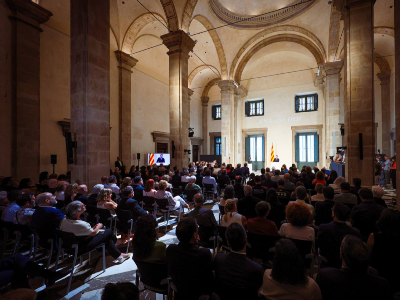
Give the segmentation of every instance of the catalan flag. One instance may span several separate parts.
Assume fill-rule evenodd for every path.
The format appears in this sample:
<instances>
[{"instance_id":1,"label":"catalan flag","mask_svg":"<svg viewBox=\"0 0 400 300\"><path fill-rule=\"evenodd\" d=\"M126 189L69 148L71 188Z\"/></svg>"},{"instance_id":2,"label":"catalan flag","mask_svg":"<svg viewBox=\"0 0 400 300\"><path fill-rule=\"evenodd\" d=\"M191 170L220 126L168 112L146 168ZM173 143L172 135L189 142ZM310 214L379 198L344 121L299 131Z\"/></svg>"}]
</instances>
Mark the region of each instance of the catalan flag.
<instances>
[{"instance_id":1,"label":"catalan flag","mask_svg":"<svg viewBox=\"0 0 400 300\"><path fill-rule=\"evenodd\" d=\"M154 153L150 153L149 164L151 167L154 163Z\"/></svg>"},{"instance_id":2,"label":"catalan flag","mask_svg":"<svg viewBox=\"0 0 400 300\"><path fill-rule=\"evenodd\" d=\"M271 155L271 160L269 161L273 162L274 160L274 151L273 144L272 142Z\"/></svg>"}]
</instances>

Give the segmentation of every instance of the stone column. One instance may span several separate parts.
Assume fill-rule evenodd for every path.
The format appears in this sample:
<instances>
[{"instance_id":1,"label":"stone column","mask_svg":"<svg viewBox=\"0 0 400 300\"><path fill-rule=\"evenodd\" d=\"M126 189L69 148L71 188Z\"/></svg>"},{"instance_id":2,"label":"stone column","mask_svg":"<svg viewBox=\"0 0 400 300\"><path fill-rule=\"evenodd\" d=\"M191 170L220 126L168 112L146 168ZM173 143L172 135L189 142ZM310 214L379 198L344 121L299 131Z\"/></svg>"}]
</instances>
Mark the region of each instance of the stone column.
<instances>
[{"instance_id":1,"label":"stone column","mask_svg":"<svg viewBox=\"0 0 400 300\"><path fill-rule=\"evenodd\" d=\"M202 106L202 135L203 139L202 154L206 155L209 154L209 150L207 140L208 142L208 107L209 97L207 97L203 96L202 98L201 96Z\"/></svg>"},{"instance_id":2,"label":"stone column","mask_svg":"<svg viewBox=\"0 0 400 300\"><path fill-rule=\"evenodd\" d=\"M218 82L218 84L221 90L221 132L222 158L222 162L227 164L234 163L234 134L233 130L234 118L233 114L234 110L234 93L236 88L233 80L222 80Z\"/></svg>"},{"instance_id":3,"label":"stone column","mask_svg":"<svg viewBox=\"0 0 400 300\"><path fill-rule=\"evenodd\" d=\"M115 53L119 64L118 69L119 67L119 155L128 169L134 162L132 151L133 147L132 130L133 125L132 122L132 108L131 85L131 79L132 69L138 61L123 51L117 50Z\"/></svg>"},{"instance_id":4,"label":"stone column","mask_svg":"<svg viewBox=\"0 0 400 300\"><path fill-rule=\"evenodd\" d=\"M387 154L389 157L391 153L390 148L390 139L391 121L390 114L391 116L390 105L390 80L391 70L385 71L377 74L377 75L381 82L381 100L382 122L382 153Z\"/></svg>"},{"instance_id":5,"label":"stone column","mask_svg":"<svg viewBox=\"0 0 400 300\"><path fill-rule=\"evenodd\" d=\"M375 127L374 114L374 64L373 60L374 42L373 30L374 24L373 6L375 1L371 0L348 0L344 9L345 31L345 55L346 59L345 70L346 97L345 114L345 145L347 146L346 161L346 180L351 183L353 178L357 177L361 179L363 186L372 186L374 182Z\"/></svg>"},{"instance_id":6,"label":"stone column","mask_svg":"<svg viewBox=\"0 0 400 300\"><path fill-rule=\"evenodd\" d=\"M395 73L400 75L400 2L395 0L394 6L395 38ZM395 120L396 132L396 155L398 152L400 156L400 76L395 76ZM396 169L396 180L397 190L400 186L400 167ZM400 197L397 197L397 209L400 210Z\"/></svg>"},{"instance_id":7,"label":"stone column","mask_svg":"<svg viewBox=\"0 0 400 300\"><path fill-rule=\"evenodd\" d=\"M238 106L243 104L242 103L242 99L247 95L247 91L243 86L239 86L235 91L234 100L234 132L233 130L234 146L233 150L234 154L234 163L235 165L239 163L243 164L246 159L243 159L244 157L239 146L240 140L241 142L241 137L242 125L240 121L242 117L238 115ZM239 153L241 153L241 161L239 161ZM265 147L266 149L266 144Z\"/></svg>"},{"instance_id":8,"label":"stone column","mask_svg":"<svg viewBox=\"0 0 400 300\"><path fill-rule=\"evenodd\" d=\"M183 128L187 128L192 127L190 123L190 116L191 108L190 104L191 100L191 96L193 95L194 91L190 89L188 89L188 99L186 107L184 105L185 111L184 116L184 121ZM192 142L190 138L188 138L188 147L185 149L192 150ZM193 158L192 154L188 155L188 158L190 158L186 161L193 161L192 157ZM196 130L196 128L193 129Z\"/></svg>"},{"instance_id":9,"label":"stone column","mask_svg":"<svg viewBox=\"0 0 400 300\"><path fill-rule=\"evenodd\" d=\"M98 182L100 177L109 174L110 158L110 93L109 89L110 47L110 0L71 0L70 12L71 30L71 131L77 142L75 162L71 169L72 181L78 180L88 185L89 191Z\"/></svg>"},{"instance_id":10,"label":"stone column","mask_svg":"<svg viewBox=\"0 0 400 300\"><path fill-rule=\"evenodd\" d=\"M25 177L31 178L33 182L37 182L40 171L39 169L40 163L40 34L42 31L40 24L47 22L53 13L30 1L18 0L9 0L7 2L12 13L10 17L12 24L12 54L10 59L12 59L12 128L12 152L11 156L12 164L12 176L19 180Z\"/></svg>"},{"instance_id":11,"label":"stone column","mask_svg":"<svg viewBox=\"0 0 400 300\"><path fill-rule=\"evenodd\" d=\"M188 155L183 151L189 147L188 128L187 124L190 124L190 115L184 113L188 110L189 103L188 96L188 63L189 53L194 47L195 43L183 30L178 30L161 36L164 44L169 50L169 78L170 106L169 110L170 118L170 141L173 142L175 149L171 149L171 165L180 168L188 165Z\"/></svg>"},{"instance_id":12,"label":"stone column","mask_svg":"<svg viewBox=\"0 0 400 300\"><path fill-rule=\"evenodd\" d=\"M340 114L340 72L343 65L343 61L337 61L325 63L323 67L326 75L326 102L325 109L326 115L325 122L325 150L327 154L327 158L336 154L336 147L342 146L341 143L340 122L339 118Z\"/></svg>"}]
</instances>

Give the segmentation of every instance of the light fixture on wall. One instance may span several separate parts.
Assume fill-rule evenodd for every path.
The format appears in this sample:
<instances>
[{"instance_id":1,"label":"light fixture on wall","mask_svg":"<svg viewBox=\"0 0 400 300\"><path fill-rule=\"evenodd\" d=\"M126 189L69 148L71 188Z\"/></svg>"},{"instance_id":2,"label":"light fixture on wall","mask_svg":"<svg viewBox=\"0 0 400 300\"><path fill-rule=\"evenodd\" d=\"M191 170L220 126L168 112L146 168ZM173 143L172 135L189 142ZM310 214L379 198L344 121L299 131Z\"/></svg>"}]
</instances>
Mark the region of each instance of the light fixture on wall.
<instances>
[{"instance_id":1,"label":"light fixture on wall","mask_svg":"<svg viewBox=\"0 0 400 300\"><path fill-rule=\"evenodd\" d=\"M184 153L186 153L190 155L191 154L191 150L186 149L185 148Z\"/></svg>"},{"instance_id":2,"label":"light fixture on wall","mask_svg":"<svg viewBox=\"0 0 400 300\"><path fill-rule=\"evenodd\" d=\"M187 136L192 137L194 136L194 128L188 128L189 132L189 135Z\"/></svg>"}]
</instances>

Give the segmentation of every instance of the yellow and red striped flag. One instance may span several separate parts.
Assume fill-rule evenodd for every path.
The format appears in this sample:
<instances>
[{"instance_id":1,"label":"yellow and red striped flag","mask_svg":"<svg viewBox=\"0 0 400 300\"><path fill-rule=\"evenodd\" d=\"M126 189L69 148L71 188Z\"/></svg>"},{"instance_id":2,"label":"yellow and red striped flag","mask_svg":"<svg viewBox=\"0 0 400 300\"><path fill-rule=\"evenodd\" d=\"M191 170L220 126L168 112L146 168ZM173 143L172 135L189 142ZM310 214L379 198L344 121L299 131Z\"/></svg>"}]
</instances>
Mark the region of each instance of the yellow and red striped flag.
<instances>
[{"instance_id":1,"label":"yellow and red striped flag","mask_svg":"<svg viewBox=\"0 0 400 300\"><path fill-rule=\"evenodd\" d=\"M269 161L273 162L274 160L274 151L273 144L272 142L271 155L271 160Z\"/></svg>"},{"instance_id":2,"label":"yellow and red striped flag","mask_svg":"<svg viewBox=\"0 0 400 300\"><path fill-rule=\"evenodd\" d=\"M154 153L150 153L149 164L151 167L154 163Z\"/></svg>"}]
</instances>

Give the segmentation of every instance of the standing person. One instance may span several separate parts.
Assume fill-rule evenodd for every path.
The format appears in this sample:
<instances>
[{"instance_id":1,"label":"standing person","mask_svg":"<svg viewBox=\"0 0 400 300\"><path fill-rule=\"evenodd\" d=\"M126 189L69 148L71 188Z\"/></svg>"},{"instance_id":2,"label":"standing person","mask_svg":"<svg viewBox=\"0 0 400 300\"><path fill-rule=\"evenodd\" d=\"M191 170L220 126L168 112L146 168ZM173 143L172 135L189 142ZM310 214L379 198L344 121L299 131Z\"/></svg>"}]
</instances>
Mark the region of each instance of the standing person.
<instances>
[{"instance_id":1,"label":"standing person","mask_svg":"<svg viewBox=\"0 0 400 300\"><path fill-rule=\"evenodd\" d=\"M246 182L250 174L249 171L248 164L246 163L244 163L244 165L242 169L243 169L243 184L242 182L243 186Z\"/></svg>"},{"instance_id":2,"label":"standing person","mask_svg":"<svg viewBox=\"0 0 400 300\"><path fill-rule=\"evenodd\" d=\"M392 165L392 164L388 156L387 155L384 157L383 168L384 174L384 178L386 185L389 185L390 183L390 169Z\"/></svg>"}]
</instances>

